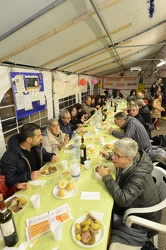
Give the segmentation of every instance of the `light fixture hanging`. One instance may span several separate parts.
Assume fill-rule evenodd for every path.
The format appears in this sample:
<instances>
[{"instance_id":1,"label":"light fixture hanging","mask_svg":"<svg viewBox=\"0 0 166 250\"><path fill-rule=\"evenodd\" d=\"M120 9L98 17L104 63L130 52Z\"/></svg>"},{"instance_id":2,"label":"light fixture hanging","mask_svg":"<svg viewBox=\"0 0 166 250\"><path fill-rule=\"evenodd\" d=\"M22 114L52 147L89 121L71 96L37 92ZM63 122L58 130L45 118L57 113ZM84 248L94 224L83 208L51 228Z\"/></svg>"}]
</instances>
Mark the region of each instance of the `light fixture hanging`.
<instances>
[{"instance_id":1,"label":"light fixture hanging","mask_svg":"<svg viewBox=\"0 0 166 250\"><path fill-rule=\"evenodd\" d=\"M160 60L160 63L157 64L157 67L159 67L163 66L166 62L164 60Z\"/></svg>"}]
</instances>

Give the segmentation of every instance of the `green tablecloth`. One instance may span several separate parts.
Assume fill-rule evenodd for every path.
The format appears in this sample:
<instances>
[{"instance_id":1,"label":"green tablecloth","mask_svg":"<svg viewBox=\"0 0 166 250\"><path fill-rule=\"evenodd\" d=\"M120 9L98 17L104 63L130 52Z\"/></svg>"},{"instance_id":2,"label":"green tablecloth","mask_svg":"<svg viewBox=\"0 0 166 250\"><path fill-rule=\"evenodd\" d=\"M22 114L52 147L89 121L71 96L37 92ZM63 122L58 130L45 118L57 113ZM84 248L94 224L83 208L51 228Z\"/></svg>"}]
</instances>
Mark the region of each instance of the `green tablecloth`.
<instances>
[{"instance_id":1,"label":"green tablecloth","mask_svg":"<svg viewBox=\"0 0 166 250\"><path fill-rule=\"evenodd\" d=\"M89 156L91 160L91 167L88 171L83 167L81 167L81 173L79 181L74 184L77 186L77 191L75 195L67 199L59 199L53 196L53 189L60 179L59 175L64 172L61 166L61 160L66 159L68 160L68 170L70 165L69 154L64 152L64 150L58 153L59 161L55 165L58 169L55 175L51 176L42 176L38 179L48 180L43 186L30 186L28 190L18 192L26 195L30 198L35 192L41 195L41 205L40 209L34 209L30 201L25 209L21 212L15 215L14 216L15 221L18 233L19 239L17 246L26 241L25 231L26 225L26 219L28 219L54 209L66 203L69 205L71 214L73 217L73 219L69 221L64 223L63 228L63 235L62 240L56 242L53 238L52 233L48 232L37 239L39 239L38 243L34 245L33 249L36 250L52 250L55 246L59 246L61 250L65 250L70 249L75 250L83 248L75 243L71 235L71 230L72 226L76 219L83 215L87 214L93 211L104 213L103 220L106 229L104 239L98 246L92 247L92 249L101 250L107 249L108 236L109 232L112 210L113 204L113 200L111 196L106 189L104 183L100 180L95 178L94 172L94 168L99 162L105 164L103 163L112 164L104 159L100 159L99 152L101 149L100 136L105 136L105 143L109 143L111 140L115 140L116 138L108 134L107 125L110 126L110 117L109 115L105 126L104 124L98 134L94 134L94 126L92 125L84 128L84 130L89 131L89 133L85 133L85 141L86 145L93 144L95 145L95 154ZM100 192L100 200L80 200L81 191L91 191ZM3 240L0 243L0 249L3 249L4 245ZM70 174L64 178L68 181L71 179ZM115 170L112 175L115 176ZM90 119L93 121L93 118Z\"/></svg>"}]
</instances>

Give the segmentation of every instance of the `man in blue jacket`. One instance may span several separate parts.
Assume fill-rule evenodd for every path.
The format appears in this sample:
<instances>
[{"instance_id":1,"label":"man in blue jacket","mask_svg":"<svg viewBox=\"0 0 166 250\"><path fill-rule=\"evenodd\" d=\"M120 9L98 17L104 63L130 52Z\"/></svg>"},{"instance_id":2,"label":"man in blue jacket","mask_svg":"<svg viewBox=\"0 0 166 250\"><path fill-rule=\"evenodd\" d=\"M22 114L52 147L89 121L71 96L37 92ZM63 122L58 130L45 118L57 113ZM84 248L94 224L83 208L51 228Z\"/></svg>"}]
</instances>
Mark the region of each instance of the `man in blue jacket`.
<instances>
[{"instance_id":1,"label":"man in blue jacket","mask_svg":"<svg viewBox=\"0 0 166 250\"><path fill-rule=\"evenodd\" d=\"M44 163L49 161L53 163L59 160L54 153L49 153L43 148L41 143L42 137L41 130L39 126L33 123L27 123L29 124L24 124L21 130L20 134L17 134L11 137L8 142L8 150L4 154L1 159L1 174L5 175L6 179L6 184L9 188L17 183L23 182L27 182L30 180L36 180L40 174L39 170L44 164Z\"/></svg>"}]
</instances>

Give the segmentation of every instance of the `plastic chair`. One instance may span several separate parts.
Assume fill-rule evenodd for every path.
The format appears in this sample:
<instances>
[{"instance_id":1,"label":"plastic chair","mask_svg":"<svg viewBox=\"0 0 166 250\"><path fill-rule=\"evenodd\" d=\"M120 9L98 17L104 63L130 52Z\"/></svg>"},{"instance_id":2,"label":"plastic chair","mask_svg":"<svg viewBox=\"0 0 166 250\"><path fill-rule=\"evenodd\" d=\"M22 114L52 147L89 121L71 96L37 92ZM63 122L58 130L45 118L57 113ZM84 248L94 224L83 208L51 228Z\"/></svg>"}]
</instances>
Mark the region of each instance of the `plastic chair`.
<instances>
[{"instance_id":1,"label":"plastic chair","mask_svg":"<svg viewBox=\"0 0 166 250\"><path fill-rule=\"evenodd\" d=\"M137 216L134 214L148 213L157 211L161 210L166 207L166 171L163 169L159 167L154 167L152 174L153 177L157 186L161 202L158 204L150 207L140 208L133 208L126 210L123 216L123 222L129 227L131 227L133 223L134 224L140 225L161 232L165 232L166 234L166 225L165 225L148 220ZM122 244L117 242L111 244L109 250L138 250L142 248L142 246L133 246ZM158 248L158 234L153 237L153 241L154 245ZM135 215L130 215L133 214Z\"/></svg>"}]
</instances>

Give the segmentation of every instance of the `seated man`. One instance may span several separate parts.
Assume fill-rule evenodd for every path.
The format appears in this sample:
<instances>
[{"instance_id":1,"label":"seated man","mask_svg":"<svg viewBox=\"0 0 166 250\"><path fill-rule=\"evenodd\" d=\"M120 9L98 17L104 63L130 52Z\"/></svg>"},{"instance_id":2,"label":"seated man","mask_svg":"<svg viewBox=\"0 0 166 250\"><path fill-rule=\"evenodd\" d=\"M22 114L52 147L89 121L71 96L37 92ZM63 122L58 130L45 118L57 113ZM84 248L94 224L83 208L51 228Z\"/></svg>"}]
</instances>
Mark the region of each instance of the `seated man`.
<instances>
[{"instance_id":1,"label":"seated man","mask_svg":"<svg viewBox=\"0 0 166 250\"><path fill-rule=\"evenodd\" d=\"M85 102L83 103L82 104L82 111L86 112L88 114L88 118L90 118L91 114L92 116L93 114L96 109L97 108L91 107L91 97L90 96L86 96Z\"/></svg>"},{"instance_id":2,"label":"seated man","mask_svg":"<svg viewBox=\"0 0 166 250\"><path fill-rule=\"evenodd\" d=\"M145 103L143 99L140 99L136 101L136 105L137 104L139 109L139 113L142 117L145 123L152 123L152 121L150 111L147 105L145 105Z\"/></svg>"},{"instance_id":3,"label":"seated man","mask_svg":"<svg viewBox=\"0 0 166 250\"><path fill-rule=\"evenodd\" d=\"M159 162L163 165L159 165L164 168L165 168L166 164L166 153L164 149L160 147L154 146L151 145L150 139L146 130L142 124L136 119L132 117L127 115L123 112L119 112L114 115L116 125L123 129L123 132L119 132L111 128L109 129L109 133L116 137L120 139L125 138L131 138L137 142L140 151L140 149L145 150L148 155L149 155L153 162Z\"/></svg>"},{"instance_id":4,"label":"seated man","mask_svg":"<svg viewBox=\"0 0 166 250\"><path fill-rule=\"evenodd\" d=\"M29 123L22 126L20 134L17 134L11 137L8 142L8 150L4 154L1 159L1 174L6 176L6 184L10 189L14 184L22 182L27 182L30 180L36 180L40 174L39 169L43 166L45 162L51 161L53 163L58 160L57 156L52 153L48 153L41 145L42 136L41 131L39 126L33 123Z\"/></svg>"},{"instance_id":5,"label":"seated man","mask_svg":"<svg viewBox=\"0 0 166 250\"><path fill-rule=\"evenodd\" d=\"M115 120L115 124L124 130L124 132L119 132L111 128L109 130L110 134L111 134L119 139L128 137L133 139L138 143L139 149L143 149L145 150L151 146L151 143L147 132L144 126L136 119L130 116L129 116L123 112L119 112L114 115Z\"/></svg>"},{"instance_id":6,"label":"seated man","mask_svg":"<svg viewBox=\"0 0 166 250\"><path fill-rule=\"evenodd\" d=\"M147 128L144 120L140 114L139 113L139 109L137 105L135 104L131 104L129 108L129 113L131 117L134 117L142 123L142 124L146 129L147 131Z\"/></svg>"},{"instance_id":7,"label":"seated man","mask_svg":"<svg viewBox=\"0 0 166 250\"><path fill-rule=\"evenodd\" d=\"M46 152L55 153L55 154L64 147L69 140L69 136L68 134L64 134L60 129L60 127L58 121L55 119L51 119L47 121L47 127L43 132L43 140L42 138L43 147L48 151Z\"/></svg>"},{"instance_id":8,"label":"seated man","mask_svg":"<svg viewBox=\"0 0 166 250\"><path fill-rule=\"evenodd\" d=\"M136 208L147 207L155 205L159 203L160 201L158 193L157 188L154 182L151 174L153 169L152 161L144 151L138 151L138 145L133 139L129 138L124 138L114 143L114 150L112 154L104 151L101 151L102 156L108 160L112 160L116 169L116 180L113 179L106 169L102 166L100 166L98 172L102 178L109 193L110 193L114 200L113 214L117 214L122 216L125 211L130 208ZM156 212L140 214L138 215L142 217L156 222L160 222L161 216L161 211ZM153 230L144 228L147 232L149 238L157 233Z\"/></svg>"},{"instance_id":9,"label":"seated man","mask_svg":"<svg viewBox=\"0 0 166 250\"><path fill-rule=\"evenodd\" d=\"M61 110L61 112L59 114L59 118L58 122L61 130L63 133L68 134L70 139L71 139L74 129L75 130L79 131L82 126L82 124L79 124L73 125L70 123L71 117L70 112L67 110Z\"/></svg>"}]
</instances>

